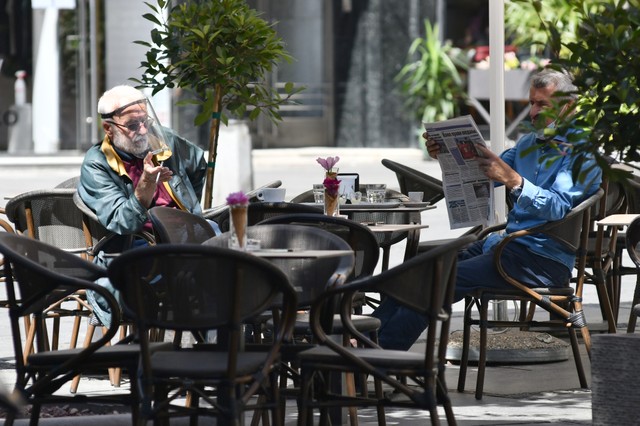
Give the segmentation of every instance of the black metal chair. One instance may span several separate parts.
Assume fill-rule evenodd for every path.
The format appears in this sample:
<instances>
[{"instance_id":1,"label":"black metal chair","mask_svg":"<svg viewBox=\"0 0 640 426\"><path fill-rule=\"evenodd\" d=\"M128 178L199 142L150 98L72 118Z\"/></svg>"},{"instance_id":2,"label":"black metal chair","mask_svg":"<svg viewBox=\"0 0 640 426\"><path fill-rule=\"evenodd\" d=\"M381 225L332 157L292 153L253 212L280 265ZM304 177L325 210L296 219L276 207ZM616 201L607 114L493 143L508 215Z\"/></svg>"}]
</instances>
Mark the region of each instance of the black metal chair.
<instances>
[{"instance_id":1,"label":"black metal chair","mask_svg":"<svg viewBox=\"0 0 640 426\"><path fill-rule=\"evenodd\" d=\"M477 381L475 395L476 399L482 399L487 352L487 337L489 328L498 327L534 328L539 326L559 328L568 331L580 384L584 389L588 386L581 359L576 330L580 330L586 349L590 352L590 334L582 310L582 296L588 239L591 223L591 211L605 192L601 189L572 209L563 219L509 234L499 243L495 250L495 263L499 272L514 289L500 289L490 288L476 290L465 297L463 344L457 391L464 392L472 327L479 326L480 332ZM575 281L575 289L567 282L557 283L557 287L545 288L529 288L506 273L501 264L501 254L506 245L524 236L545 234L576 254ZM491 302L504 300L515 300L521 302L520 317L513 321L506 319L488 319L488 309ZM530 303L534 307L540 307L551 314L551 319L538 321L533 318L534 309L525 310ZM479 319L472 318L472 312L475 305L479 313Z\"/></svg>"},{"instance_id":2,"label":"black metal chair","mask_svg":"<svg viewBox=\"0 0 640 426\"><path fill-rule=\"evenodd\" d=\"M302 258L279 258L269 260L286 272L290 282L294 285L298 293L298 310L307 309L327 288L346 281L352 272L354 266L353 257L338 256L338 257ZM262 249L320 250L352 250L348 243L341 238L325 230L312 227L292 224L263 224L247 227L247 238L259 240ZM219 247L227 247L231 232L226 232L208 240L203 244ZM327 328L331 329L333 322L333 317L327 319Z\"/></svg>"},{"instance_id":3,"label":"black metal chair","mask_svg":"<svg viewBox=\"0 0 640 426\"><path fill-rule=\"evenodd\" d=\"M149 217L152 222L156 243L164 243L181 244L188 243L199 244L215 236L215 233L210 223L203 217L178 209L166 207L153 207L148 212Z\"/></svg>"},{"instance_id":4,"label":"black metal chair","mask_svg":"<svg viewBox=\"0 0 640 426\"><path fill-rule=\"evenodd\" d=\"M132 407L132 420L134 425L138 415L137 404L133 403L137 397L137 385L136 374L140 345L122 343L108 346L118 329L119 311L118 303L111 294L93 281L106 275L106 270L78 256L37 240L13 233L0 233L0 253L4 256L7 292L9 303L9 312L15 357L16 382L14 391L32 406L31 424L37 424L42 404L73 402L120 403ZM114 317L112 325L105 327L103 335L84 348L61 350L45 350L47 337L43 323L49 306L68 295L82 291L90 289L102 296L112 309ZM79 373L92 373L106 370L111 367L120 367L129 372L131 388L122 392L98 395L82 394L67 396L55 392ZM25 349L24 344L27 340L20 322L23 318L33 316L35 340L38 349L34 354ZM12 424L13 418L9 417L6 424Z\"/></svg>"},{"instance_id":5,"label":"black metal chair","mask_svg":"<svg viewBox=\"0 0 640 426\"><path fill-rule=\"evenodd\" d=\"M201 415L215 416L219 425L240 424L242 413L248 410L271 409L273 425L282 424L277 379L277 370L282 342L290 337L296 310L296 293L285 274L270 262L245 253L224 248L192 244L160 244L127 251L113 260L109 267L109 277L122 294L125 312L135 320L141 343L141 424L150 419L165 419L176 416L191 416L194 421ZM148 333L152 327L178 331L204 331L218 329L218 340L216 344L192 348L178 348L151 354L148 350ZM270 308L277 308L276 326L271 344L265 350L242 351L242 322ZM174 404L175 399L186 392L191 394L191 405ZM259 393L266 398L252 399Z\"/></svg>"},{"instance_id":6,"label":"black metal chair","mask_svg":"<svg viewBox=\"0 0 640 426\"><path fill-rule=\"evenodd\" d=\"M384 424L384 406L407 407L430 410L431 424L439 424L437 405L444 407L449 424L456 424L444 377L445 355L449 332L458 250L476 239L473 235L456 240L406 261L377 275L363 278L329 290L311 306L311 323L314 334L320 345L299 354L302 377L302 392L299 398L299 424L312 424L312 409L320 408L320 424L325 424L331 407L378 406L378 424ZM365 291L378 292L428 317L429 325L424 353L389 350L382 349L364 335L359 333L351 320L351 300L356 293ZM334 372L346 372L371 376L408 398L390 398L385 396L381 386L376 384L374 394L361 393L354 397L340 393L331 392L332 386L331 379ZM322 327L320 319L328 301L336 297L341 297L340 313L343 325L365 348L344 346L330 338ZM407 386L404 379L412 379L418 386Z\"/></svg>"},{"instance_id":7,"label":"black metal chair","mask_svg":"<svg viewBox=\"0 0 640 426\"><path fill-rule=\"evenodd\" d=\"M631 306L632 307L627 330L628 333L634 333L636 328L637 318L640 313L640 216L631 222L627 229L625 237L626 242L625 246L631 260L635 266L637 279Z\"/></svg>"},{"instance_id":8,"label":"black metal chair","mask_svg":"<svg viewBox=\"0 0 640 426\"><path fill-rule=\"evenodd\" d=\"M80 179L80 175L77 175L70 178L64 180L56 185L55 188L60 189L76 189L79 183Z\"/></svg>"},{"instance_id":9,"label":"black metal chair","mask_svg":"<svg viewBox=\"0 0 640 426\"><path fill-rule=\"evenodd\" d=\"M14 225L15 230L30 237L50 244L67 251L83 255L85 254L85 240L82 228L82 213L74 206L73 197L75 190L70 188L63 189L57 188L31 191L23 193L11 198L5 206L5 213L7 217Z\"/></svg>"},{"instance_id":10,"label":"black metal chair","mask_svg":"<svg viewBox=\"0 0 640 426\"><path fill-rule=\"evenodd\" d=\"M608 333L616 333L619 301L619 291L620 281L618 277L615 264L621 258L616 258L617 247L618 243L617 230L612 227L596 226L597 221L613 214L625 213L627 209L627 202L623 182L619 181L614 181L604 178L601 186L604 191L604 195L592 209L591 216L591 228L589 234L586 259L585 284L595 285L602 316L607 325Z\"/></svg>"},{"instance_id":11,"label":"black metal chair","mask_svg":"<svg viewBox=\"0 0 640 426\"><path fill-rule=\"evenodd\" d=\"M99 255L103 254L105 263L122 252L129 249L134 246L136 240L142 240L149 244L155 244L155 239L154 235L146 231L142 231L129 235L119 235L109 230L101 224L95 212L88 207L84 202L77 191L74 191L72 199L76 209L81 213L82 228L84 239L85 250L89 258L92 259ZM95 332L95 328L100 325L98 320L98 322L90 320L85 338L85 345L91 341ZM112 385L117 387L120 386L120 370L117 369L110 372ZM128 332L128 326L123 323L121 329L120 338L124 338ZM77 387L77 379L71 386Z\"/></svg>"},{"instance_id":12,"label":"black metal chair","mask_svg":"<svg viewBox=\"0 0 640 426\"><path fill-rule=\"evenodd\" d=\"M298 311L308 310L312 303L329 288L342 285L351 274L354 263L352 254L348 256L311 258L286 258L270 259L270 261L286 272L290 282L296 289L298 297L297 304ZM336 235L321 229L293 224L266 224L247 227L247 238L260 240L261 248L266 249L320 250L352 250L348 243ZM283 393L287 395L297 395L299 388L299 375L297 367L297 353L315 344L308 328L308 320L298 318L295 338L287 342L281 349L282 360L281 387ZM250 320L254 330L253 340L258 347L268 342L269 329L268 324L270 317L259 315ZM329 306L322 320L327 333L339 333L333 330L334 320L334 306ZM226 232L209 240L204 244L227 248L230 233ZM379 320L370 317L372 324L369 328L378 329L380 324ZM287 387L289 379L292 386ZM267 339L261 339L264 333Z\"/></svg>"},{"instance_id":13,"label":"black metal chair","mask_svg":"<svg viewBox=\"0 0 640 426\"><path fill-rule=\"evenodd\" d=\"M5 207L6 216L14 225L16 232L52 245L65 251L87 257L82 224L82 215L73 202L73 196L75 189L59 189L32 190L9 199ZM59 333L62 318L73 318L72 334L70 342L71 348L75 348L78 341L82 317L90 317L92 311L86 300L84 290L76 294L70 294L51 304L46 311L46 319L52 320L53 326L51 330L50 348L58 349ZM29 337L25 346L25 356L33 350L33 340ZM72 393L76 391L78 384L75 380L71 387ZM36 325L32 323L26 326L30 329ZM33 336L31 331L26 336ZM43 349L49 349L48 345Z\"/></svg>"},{"instance_id":14,"label":"black metal chair","mask_svg":"<svg viewBox=\"0 0 640 426\"><path fill-rule=\"evenodd\" d=\"M388 159L382 159L381 161L384 166L395 172L402 193L407 195L411 191L419 191L423 192L423 201L434 204L444 198L444 193L442 181L417 170Z\"/></svg>"},{"instance_id":15,"label":"black metal chair","mask_svg":"<svg viewBox=\"0 0 640 426\"><path fill-rule=\"evenodd\" d=\"M349 217L352 221L363 223L367 222L397 224L420 223L421 217L419 212L391 211L365 212L354 211L349 213ZM393 233L375 234L379 247L383 250L382 267L382 271L388 268L390 253L390 247L407 238L407 232L391 232ZM298 195L292 199L292 203L310 203L314 202L312 189ZM402 193L392 189L386 189L385 199L392 200L409 201L408 196ZM361 184L361 188L366 188L366 184ZM321 206L315 208L321 212Z\"/></svg>"},{"instance_id":16,"label":"black metal chair","mask_svg":"<svg viewBox=\"0 0 640 426\"><path fill-rule=\"evenodd\" d=\"M354 252L355 257L354 268L349 280L357 279L365 276L372 275L378 262L379 256L379 246L375 234L366 226L351 220L324 215L304 213L294 213L270 217L261 221L256 225L279 224L290 224L308 226L312 226L329 232L338 236L348 243L351 248Z\"/></svg>"},{"instance_id":17,"label":"black metal chair","mask_svg":"<svg viewBox=\"0 0 640 426\"><path fill-rule=\"evenodd\" d=\"M110 255L116 255L129 248L133 247L135 239L139 239L144 240L150 244L154 244L155 240L153 235L144 231L129 235L119 235L105 228L99 221L97 215L84 202L77 191L73 195L73 202L82 215L82 219L84 238L84 244L91 259L103 250Z\"/></svg>"}]
</instances>

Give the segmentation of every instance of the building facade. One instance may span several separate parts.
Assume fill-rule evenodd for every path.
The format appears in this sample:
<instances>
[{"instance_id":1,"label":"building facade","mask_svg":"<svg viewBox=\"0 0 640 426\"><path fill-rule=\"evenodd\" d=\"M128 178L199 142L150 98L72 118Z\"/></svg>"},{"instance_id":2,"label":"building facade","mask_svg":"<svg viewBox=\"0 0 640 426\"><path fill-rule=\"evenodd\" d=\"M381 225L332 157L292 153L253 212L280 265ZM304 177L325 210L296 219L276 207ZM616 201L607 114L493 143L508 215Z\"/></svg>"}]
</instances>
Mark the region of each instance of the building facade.
<instances>
[{"instance_id":1,"label":"building facade","mask_svg":"<svg viewBox=\"0 0 640 426\"><path fill-rule=\"evenodd\" d=\"M290 64L281 64L271 77L272 83L278 87L289 81L307 87L297 98L298 104L282 108L283 122L276 126L264 118L250 124L254 148L299 147L303 146L402 147L415 146L418 124L411 121L402 107L402 99L396 91L394 78L407 59L407 52L412 40L421 35L424 20L447 22L445 31L460 31L461 27L451 20L452 13L474 7L472 0L248 0L248 4L262 12L265 19L276 22L276 28L295 60ZM28 101L34 105L33 120L46 134L37 136L46 142L35 141L35 146L46 146L42 152L62 150L85 150L102 136L95 111L97 99L104 90L116 84L134 84L128 79L140 77L139 63L144 59L145 48L132 42L149 39L150 23L141 16L149 11L143 0L0 0L0 57L3 61L0 80L0 151L6 150L12 121L14 73L19 69L27 69ZM180 93L173 91L153 100L162 121L198 144L206 146L208 127L196 128L192 124L195 111L174 107Z\"/></svg>"}]
</instances>

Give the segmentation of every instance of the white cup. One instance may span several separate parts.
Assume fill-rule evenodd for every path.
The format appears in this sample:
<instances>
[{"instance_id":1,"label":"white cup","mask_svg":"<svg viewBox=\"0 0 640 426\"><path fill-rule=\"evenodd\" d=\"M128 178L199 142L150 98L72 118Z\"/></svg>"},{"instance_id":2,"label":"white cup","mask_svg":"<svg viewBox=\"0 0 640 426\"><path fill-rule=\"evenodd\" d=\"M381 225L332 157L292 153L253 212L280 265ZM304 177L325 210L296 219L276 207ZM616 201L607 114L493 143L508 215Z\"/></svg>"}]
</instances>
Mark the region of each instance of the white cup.
<instances>
[{"instance_id":1,"label":"white cup","mask_svg":"<svg viewBox=\"0 0 640 426\"><path fill-rule=\"evenodd\" d=\"M258 200L268 202L283 202L285 198L286 190L285 188L264 188L257 193Z\"/></svg>"},{"instance_id":2,"label":"white cup","mask_svg":"<svg viewBox=\"0 0 640 426\"><path fill-rule=\"evenodd\" d=\"M412 202L422 202L423 200L423 192L421 191L411 191L407 193L409 198Z\"/></svg>"}]
</instances>

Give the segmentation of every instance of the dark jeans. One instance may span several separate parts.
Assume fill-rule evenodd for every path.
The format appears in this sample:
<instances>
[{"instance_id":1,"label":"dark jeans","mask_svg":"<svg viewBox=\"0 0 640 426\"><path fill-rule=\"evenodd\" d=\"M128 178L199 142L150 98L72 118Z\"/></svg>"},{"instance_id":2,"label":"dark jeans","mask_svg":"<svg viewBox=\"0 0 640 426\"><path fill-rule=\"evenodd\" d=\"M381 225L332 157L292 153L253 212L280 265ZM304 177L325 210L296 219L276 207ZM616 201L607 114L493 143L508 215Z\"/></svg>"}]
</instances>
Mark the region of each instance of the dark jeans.
<instances>
[{"instance_id":1,"label":"dark jeans","mask_svg":"<svg viewBox=\"0 0 640 426\"><path fill-rule=\"evenodd\" d=\"M525 246L513 242L505 248L502 255L503 267L507 273L526 285L530 287L551 287L555 283L566 283L570 277L571 272L563 265L555 261L531 253ZM411 347L428 325L427 318L415 311L402 305L390 298L386 298L376 309L372 315L380 319L382 324L379 330L379 344L386 349L407 350ZM482 253L482 241L477 241L459 253L458 257L456 287L455 291L454 302L462 300L466 294L475 289L482 288L514 288L501 277L493 261L493 250L487 253Z\"/></svg>"}]
</instances>

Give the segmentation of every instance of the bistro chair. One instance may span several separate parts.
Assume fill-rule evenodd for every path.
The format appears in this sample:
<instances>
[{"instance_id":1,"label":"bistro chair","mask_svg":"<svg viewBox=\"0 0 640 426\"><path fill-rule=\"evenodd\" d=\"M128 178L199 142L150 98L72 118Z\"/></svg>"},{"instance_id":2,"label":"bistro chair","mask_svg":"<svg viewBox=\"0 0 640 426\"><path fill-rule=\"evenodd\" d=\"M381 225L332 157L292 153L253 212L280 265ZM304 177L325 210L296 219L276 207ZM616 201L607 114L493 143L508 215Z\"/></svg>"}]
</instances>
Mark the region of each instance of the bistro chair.
<instances>
[{"instance_id":1,"label":"bistro chair","mask_svg":"<svg viewBox=\"0 0 640 426\"><path fill-rule=\"evenodd\" d=\"M109 266L109 277L122 294L125 313L133 317L140 337L141 349L141 394L140 425L151 419L160 420L178 416L190 416L195 422L200 415L217 417L217 425L240 425L243 411L259 409L271 410L273 425L282 425L277 382L277 370L282 342L290 337L296 308L296 294L287 277L280 269L264 259L231 249L194 244L160 244L127 251L116 258ZM176 347L172 350L150 353L148 335L151 327L177 331L204 331L217 329L217 344L191 348ZM271 344L263 350L243 351L242 322L270 308L277 308L277 320ZM174 403L185 392L191 393L191 405ZM259 393L266 398L255 398Z\"/></svg>"},{"instance_id":2,"label":"bistro chair","mask_svg":"<svg viewBox=\"0 0 640 426\"><path fill-rule=\"evenodd\" d=\"M140 349L138 345L121 343L108 346L118 329L119 311L118 303L111 294L93 281L106 275L106 270L78 256L37 240L13 233L0 233L0 253L4 256L7 292L9 303L9 314L15 358L16 381L14 392L19 395L32 407L30 424L37 424L42 405L78 402L119 403L132 407L132 421L137 421L137 404L133 403L137 395L136 372ZM105 327L103 335L83 348L60 350L45 350L47 336L43 324L50 306L66 296L90 289L102 296L111 308L114 316L112 324ZM79 373L92 373L105 370L110 367L120 367L128 371L131 385L130 391L100 395L80 394L68 396L56 392ZM35 343L38 350L34 353L26 350L24 344L27 340L20 322L24 317L33 317ZM6 424L12 424L13 418L9 416Z\"/></svg>"},{"instance_id":3,"label":"bistro chair","mask_svg":"<svg viewBox=\"0 0 640 426\"><path fill-rule=\"evenodd\" d=\"M84 239L82 228L82 215L73 202L74 189L47 189L25 192L10 199L5 206L6 217L14 224L15 231L30 238L39 240L71 253L86 257ZM69 294L51 304L45 311L46 319L50 319L53 323L51 339L51 349L58 349L59 333L62 318L73 318L73 324L72 333L70 343L72 349L77 345L82 317L90 317L92 311L86 300L84 290L77 293ZM25 350L25 356L30 353L32 349L35 323L27 324L29 330ZM49 349L48 345L42 349Z\"/></svg>"},{"instance_id":4,"label":"bistro chair","mask_svg":"<svg viewBox=\"0 0 640 426\"><path fill-rule=\"evenodd\" d=\"M417 170L388 159L382 159L381 163L386 167L394 172L400 186L400 191L407 196L410 191L419 191L423 192L423 201L434 204L444 198L444 193L442 181Z\"/></svg>"},{"instance_id":5,"label":"bistro chair","mask_svg":"<svg viewBox=\"0 0 640 426\"><path fill-rule=\"evenodd\" d=\"M348 280L357 279L364 276L372 275L378 262L379 254L379 246L375 235L367 226L348 219L324 215L304 213L290 214L269 217L258 223L258 225L275 224L292 224L319 228L338 236L348 243L355 255L354 268Z\"/></svg>"},{"instance_id":6,"label":"bistro chair","mask_svg":"<svg viewBox=\"0 0 640 426\"><path fill-rule=\"evenodd\" d=\"M601 189L572 209L563 219L508 234L496 247L494 257L497 269L507 282L512 285L513 289L501 289L489 288L476 290L465 297L463 343L457 390L464 392L467 371L472 327L477 325L480 331L477 380L475 395L476 399L482 399L487 353L487 337L489 328L517 327L523 329L538 327L554 327L566 330L569 336L581 388L588 386L582 363L576 330L580 330L583 341L588 353L590 353L590 334L582 309L582 297L586 256L592 209L605 192ZM576 254L575 281L575 288L571 287L570 282L557 283L557 287L545 288L530 288L507 274L501 263L501 254L506 245L522 237L541 234L546 235ZM488 310L491 301L520 300L521 306L519 318L513 321L502 319L489 319ZM538 306L551 314L550 319L537 321L533 318L534 308ZM473 318L472 313L474 305L479 313L479 318ZM526 313L527 304L532 304L532 308Z\"/></svg>"},{"instance_id":7,"label":"bistro chair","mask_svg":"<svg viewBox=\"0 0 640 426\"><path fill-rule=\"evenodd\" d=\"M343 284L352 272L354 257L352 250L348 243L341 238L325 230L313 227L294 224L262 224L247 227L247 238L259 240L261 249L272 250L344 250L350 252L348 256L295 258L271 258L270 261L284 271L297 292L297 312L308 310L312 303L329 288ZM297 395L299 388L299 372L297 366L297 353L315 344L308 326L308 321L304 321L304 313L297 317L296 325L297 331L292 339L285 342L281 349L282 371L280 381L281 391L287 395ZM253 344L259 346L269 342L269 321L272 316L258 315L247 322L253 326ZM329 334L339 334L333 328L335 306L328 306L322 319L325 328ZM227 248L230 232L226 232L209 240L203 244ZM374 330L380 327L379 319L370 318L376 322L373 326Z\"/></svg>"},{"instance_id":8,"label":"bistro chair","mask_svg":"<svg viewBox=\"0 0 640 426\"><path fill-rule=\"evenodd\" d=\"M628 275L637 275L637 269L635 263L628 265L623 264L623 253L628 251L627 247L626 232L624 229L618 229L616 243L612 275L613 275L614 284L619 290L622 283L622 277ZM624 181L625 200L627 205L627 214L640 214L640 176L634 174ZM612 295L613 304L619 307L620 293ZM633 313L631 313L627 329L632 329L631 325Z\"/></svg>"},{"instance_id":9,"label":"bistro chair","mask_svg":"<svg viewBox=\"0 0 640 426\"><path fill-rule=\"evenodd\" d=\"M4 220L5 219L0 219L0 232L8 232L13 233L15 232L13 228L9 222ZM5 281L4 268L4 259L0 257L0 282L4 286ZM0 307L6 308L9 304L5 296L4 298L0 299ZM0 206L0 214L1 214L6 216L4 208Z\"/></svg>"},{"instance_id":10,"label":"bistro chair","mask_svg":"<svg viewBox=\"0 0 640 426\"><path fill-rule=\"evenodd\" d=\"M164 243L181 244L188 243L199 244L215 236L215 232L210 223L204 217L179 209L167 207L153 207L148 212L149 217L152 222L156 243Z\"/></svg>"},{"instance_id":11,"label":"bistro chair","mask_svg":"<svg viewBox=\"0 0 640 426\"><path fill-rule=\"evenodd\" d=\"M349 256L284 258L273 258L269 260L288 274L289 280L297 290L298 310L308 309L314 300L329 287L345 282L352 272L354 259L353 253ZM263 224L247 227L247 238L259 240L261 249L272 250L339 250L352 251L348 243L341 238L325 230L312 227L293 224ZM219 247L227 247L231 232L226 232L205 242L204 244ZM256 341L260 341L262 317L258 317L258 324L254 324L256 336ZM332 318L325 318L327 329L331 329L333 322Z\"/></svg>"},{"instance_id":12,"label":"bistro chair","mask_svg":"<svg viewBox=\"0 0 640 426\"><path fill-rule=\"evenodd\" d=\"M67 251L83 255L85 254L85 243L82 228L82 214L75 206L73 200L74 189L67 188L63 189L57 188L31 191L23 193L11 198L5 206L5 213L7 217L14 225L16 231L25 235L53 245Z\"/></svg>"},{"instance_id":13,"label":"bistro chair","mask_svg":"<svg viewBox=\"0 0 640 426\"><path fill-rule=\"evenodd\" d=\"M326 424L330 407L345 407L374 406L378 408L378 424L385 425L384 407L391 406L429 410L432 424L439 424L437 405L444 406L448 424L456 424L444 377L446 347L448 342L458 249L475 240L476 236L468 236L456 240L410 259L377 275L366 277L326 291L311 307L311 324L314 335L320 345L298 354L302 377L302 392L299 398L299 424L312 424L312 412L314 408L320 408L320 424ZM428 318L429 324L424 353L382 349L363 334L359 333L351 320L351 302L354 295L363 291L379 293L415 310ZM346 372L371 376L389 387L404 398L383 393L382 386L376 382L374 393L360 393L353 397L340 393L332 392L332 378L336 372ZM343 325L364 347L343 346L327 335L319 320L326 304L336 297L341 299L340 312ZM408 386L405 380L412 380L418 386Z\"/></svg>"},{"instance_id":14,"label":"bistro chair","mask_svg":"<svg viewBox=\"0 0 640 426\"><path fill-rule=\"evenodd\" d=\"M154 235L148 232L144 231L129 235L119 235L109 230L101 224L95 212L88 207L84 202L76 190L73 194L73 203L77 209L81 212L82 229L84 238L84 246L89 259L95 259L96 256L104 256L105 263L109 261L120 253L133 247L136 240L142 240L149 244L155 244L155 239ZM101 325L99 320L94 316L88 326L84 344L88 344L93 338L95 332L95 328ZM110 372L112 385L116 387L120 386L120 370L116 369ZM128 332L128 326L122 323L120 335L120 338L124 339ZM77 387L77 380L73 383L72 388Z\"/></svg>"},{"instance_id":15,"label":"bistro chair","mask_svg":"<svg viewBox=\"0 0 640 426\"><path fill-rule=\"evenodd\" d=\"M110 257L114 256L127 249L133 247L136 239L144 240L149 244L155 244L154 236L148 232L144 231L129 235L119 235L107 229L100 222L95 212L88 207L84 202L77 191L73 195L73 202L77 208L82 214L82 221L84 240L86 251L91 259L103 251Z\"/></svg>"},{"instance_id":16,"label":"bistro chair","mask_svg":"<svg viewBox=\"0 0 640 426\"><path fill-rule=\"evenodd\" d=\"M631 305L632 307L627 330L628 333L634 333L636 326L638 314L640 314L640 216L631 222L627 229L625 237L626 241L626 249L628 254L636 269L636 284Z\"/></svg>"},{"instance_id":17,"label":"bistro chair","mask_svg":"<svg viewBox=\"0 0 640 426\"><path fill-rule=\"evenodd\" d=\"M75 175L77 176L74 176L64 180L56 185L55 188L60 189L76 189L78 186L80 179L80 175Z\"/></svg>"},{"instance_id":18,"label":"bistro chair","mask_svg":"<svg viewBox=\"0 0 640 426\"><path fill-rule=\"evenodd\" d=\"M616 333L617 327L617 314L619 302L619 282L614 271L616 259L617 231L614 227L597 226L595 222L613 214L625 213L627 209L626 197L623 182L611 180L605 177L601 185L604 191L604 195L592 209L591 216L591 226L588 239L586 261L585 284L595 285L601 312L609 333Z\"/></svg>"}]
</instances>

